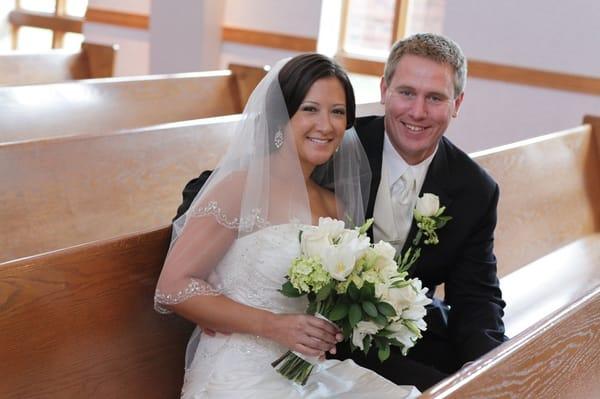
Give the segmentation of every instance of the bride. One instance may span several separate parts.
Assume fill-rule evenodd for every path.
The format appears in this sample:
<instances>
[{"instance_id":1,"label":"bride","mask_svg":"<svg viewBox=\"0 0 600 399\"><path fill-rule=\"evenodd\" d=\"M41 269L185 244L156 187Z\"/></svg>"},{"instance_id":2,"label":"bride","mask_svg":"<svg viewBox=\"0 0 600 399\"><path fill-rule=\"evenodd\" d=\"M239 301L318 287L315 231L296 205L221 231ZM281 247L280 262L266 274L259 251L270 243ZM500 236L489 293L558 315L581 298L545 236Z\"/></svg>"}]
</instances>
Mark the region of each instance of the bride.
<instances>
[{"instance_id":1,"label":"bride","mask_svg":"<svg viewBox=\"0 0 600 399\"><path fill-rule=\"evenodd\" d=\"M367 161L355 132L351 128L355 115L354 94L347 76L339 66L326 57L316 54L305 54L278 63L259 84L250 98L228 151L196 197L188 211L174 223L171 246L158 282L155 297L156 309L162 312L175 312L198 325L188 345L182 398L356 398L363 397L392 398L415 397L419 393L414 387L398 386L371 371L358 366L350 360L323 360L326 352L335 353L335 344L343 339L340 330L328 322L305 313L307 305L306 298L287 298L279 292L292 260L300 251L298 237L300 230L316 224L319 217L334 217L358 225L364 221L363 202L366 198L370 177ZM276 372L270 364L289 349L304 355L321 359L305 386L298 386Z\"/></svg>"}]
</instances>

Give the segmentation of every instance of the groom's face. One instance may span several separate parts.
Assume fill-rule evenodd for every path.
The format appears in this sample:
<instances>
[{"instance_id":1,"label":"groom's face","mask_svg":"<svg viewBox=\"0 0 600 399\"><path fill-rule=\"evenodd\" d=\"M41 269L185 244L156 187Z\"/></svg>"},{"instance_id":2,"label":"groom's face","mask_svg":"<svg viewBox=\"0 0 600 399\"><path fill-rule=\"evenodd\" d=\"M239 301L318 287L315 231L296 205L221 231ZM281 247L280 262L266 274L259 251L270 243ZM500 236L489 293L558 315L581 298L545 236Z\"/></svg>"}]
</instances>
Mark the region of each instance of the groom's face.
<instances>
[{"instance_id":1,"label":"groom's face","mask_svg":"<svg viewBox=\"0 0 600 399\"><path fill-rule=\"evenodd\" d=\"M385 107L385 127L388 135L395 149L404 159L408 164L416 164L424 160L434 152L440 139L446 131L452 117L456 116L463 98L463 93L454 96L454 71L450 65L438 63L425 57L410 55L404 55L400 60L388 85L382 77L381 86L381 100Z\"/></svg>"}]
</instances>

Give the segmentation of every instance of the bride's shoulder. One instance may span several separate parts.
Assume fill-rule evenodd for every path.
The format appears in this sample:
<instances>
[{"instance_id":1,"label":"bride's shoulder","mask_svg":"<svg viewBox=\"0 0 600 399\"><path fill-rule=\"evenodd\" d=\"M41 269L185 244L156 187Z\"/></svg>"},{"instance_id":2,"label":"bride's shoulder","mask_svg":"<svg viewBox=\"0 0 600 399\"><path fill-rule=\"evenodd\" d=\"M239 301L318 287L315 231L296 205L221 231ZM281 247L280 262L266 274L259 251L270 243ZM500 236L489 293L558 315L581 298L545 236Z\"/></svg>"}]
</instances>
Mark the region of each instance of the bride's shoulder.
<instances>
[{"instance_id":1,"label":"bride's shoulder","mask_svg":"<svg viewBox=\"0 0 600 399\"><path fill-rule=\"evenodd\" d=\"M335 218L338 214L343 214L343 205L339 199L335 194L335 193L323 187L319 187L320 194L323 201L323 205L324 205L328 215Z\"/></svg>"}]
</instances>

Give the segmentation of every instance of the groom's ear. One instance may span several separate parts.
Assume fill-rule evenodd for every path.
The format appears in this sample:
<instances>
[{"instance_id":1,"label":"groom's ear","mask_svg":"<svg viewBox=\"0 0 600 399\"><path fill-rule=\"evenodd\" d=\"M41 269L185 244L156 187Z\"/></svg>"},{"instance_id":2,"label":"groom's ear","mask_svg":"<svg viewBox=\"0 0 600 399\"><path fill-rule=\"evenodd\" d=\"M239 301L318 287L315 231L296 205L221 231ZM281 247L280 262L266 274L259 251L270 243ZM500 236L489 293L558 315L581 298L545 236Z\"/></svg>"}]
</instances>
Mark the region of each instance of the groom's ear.
<instances>
[{"instance_id":1,"label":"groom's ear","mask_svg":"<svg viewBox=\"0 0 600 399\"><path fill-rule=\"evenodd\" d=\"M380 95L381 93L380 102L381 104L385 104L385 98L387 91L388 88L386 82L385 83L385 78L386 77L382 76L380 82Z\"/></svg>"},{"instance_id":2,"label":"groom's ear","mask_svg":"<svg viewBox=\"0 0 600 399\"><path fill-rule=\"evenodd\" d=\"M459 110L464 98L464 92L462 92L453 100L454 104L454 110L452 116L454 118L456 118L458 116Z\"/></svg>"}]
</instances>

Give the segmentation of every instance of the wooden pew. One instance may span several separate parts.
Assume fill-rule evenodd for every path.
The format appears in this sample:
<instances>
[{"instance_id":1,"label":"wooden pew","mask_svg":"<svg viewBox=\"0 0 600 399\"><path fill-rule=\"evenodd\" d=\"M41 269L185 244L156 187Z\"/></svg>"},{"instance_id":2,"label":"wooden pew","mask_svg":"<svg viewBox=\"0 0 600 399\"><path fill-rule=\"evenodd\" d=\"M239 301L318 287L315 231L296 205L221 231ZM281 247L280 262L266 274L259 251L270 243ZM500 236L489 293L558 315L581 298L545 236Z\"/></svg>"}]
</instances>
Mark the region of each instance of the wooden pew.
<instances>
[{"instance_id":1,"label":"wooden pew","mask_svg":"<svg viewBox=\"0 0 600 399\"><path fill-rule=\"evenodd\" d=\"M495 233L495 250L498 261L498 275L504 276L561 247L600 230L600 117L587 116L582 126L556 133L472 154L473 158L495 178L500 187L500 199L498 209L498 223Z\"/></svg>"},{"instance_id":2,"label":"wooden pew","mask_svg":"<svg viewBox=\"0 0 600 399\"><path fill-rule=\"evenodd\" d=\"M28 397L35 392L64 397L100 396L110 397L126 391L127 397L175 397L181 385L184 346L191 327L184 322L153 314L151 303L153 290L169 241L169 227L153 231L79 246L0 264L0 343L0 358L7 359L0 369L8 384L0 386L0 396L9 398ZM600 234L588 234L584 239L548 255L530 269L522 268L520 281L525 280L530 286L532 306L541 306L543 300L553 300L556 295L571 291L571 299L584 298L521 333L515 338L426 393L438 397L505 397L510 387L515 387L518 397L548 392L580 395L597 392L598 359L598 267ZM559 292L560 284L550 287L550 293L540 284L543 273L557 275L566 291ZM106 217L100 217L99 227L106 224ZM574 388L565 383L566 379L577 384ZM36 353L25 349L34 347L42 352ZM545 377L557 379L557 383L545 381ZM542 267L555 264L554 271ZM486 389L485 394L477 396L481 389ZM479 374L489 379L475 379ZM523 286L515 291L523 294ZM565 377L560 370L568 370Z\"/></svg>"},{"instance_id":3,"label":"wooden pew","mask_svg":"<svg viewBox=\"0 0 600 399\"><path fill-rule=\"evenodd\" d=\"M245 105L254 89L263 78L269 70L270 66L257 67L234 63L229 63L228 68L235 75L241 102Z\"/></svg>"},{"instance_id":4,"label":"wooden pew","mask_svg":"<svg viewBox=\"0 0 600 399\"><path fill-rule=\"evenodd\" d=\"M168 124L110 134L85 135L0 145L0 204L0 243L0 262L101 239L105 239L156 227L169 223L181 200L181 191L187 181L196 176L203 170L214 168L230 141L232 132L239 115Z\"/></svg>"},{"instance_id":5,"label":"wooden pew","mask_svg":"<svg viewBox=\"0 0 600 399\"><path fill-rule=\"evenodd\" d=\"M185 346L193 326L179 317L160 315L153 310L153 293L170 238L170 227L106 242L92 243L0 265L0 360L0 397L6 399L29 398L149 398L163 399L179 397L183 374Z\"/></svg>"},{"instance_id":6,"label":"wooden pew","mask_svg":"<svg viewBox=\"0 0 600 399\"><path fill-rule=\"evenodd\" d=\"M84 42L79 51L52 50L39 53L29 53L13 52L0 54L0 86L8 85L12 86L34 84L50 83L81 79L113 77L114 73L114 65L118 46L97 44Z\"/></svg>"},{"instance_id":7,"label":"wooden pew","mask_svg":"<svg viewBox=\"0 0 600 399\"><path fill-rule=\"evenodd\" d=\"M138 77L97 79L52 84L9 87L0 87L0 143L6 143L77 135L110 133L117 130L141 128L158 124L240 113L250 92L260 80L259 76L265 73L263 68L234 66L240 75L228 70L168 75L154 75Z\"/></svg>"},{"instance_id":8,"label":"wooden pew","mask_svg":"<svg viewBox=\"0 0 600 399\"><path fill-rule=\"evenodd\" d=\"M430 399L471 398L554 398L583 399L600 397L600 285L575 302L541 321L534 326L423 393L420 398Z\"/></svg>"},{"instance_id":9,"label":"wooden pew","mask_svg":"<svg viewBox=\"0 0 600 399\"><path fill-rule=\"evenodd\" d=\"M240 115L226 116L111 134L91 135L0 145L0 210L0 262L98 240L158 227L169 223L181 200L181 191L187 181L198 175L201 170L213 169L231 141L232 128Z\"/></svg>"}]
</instances>

